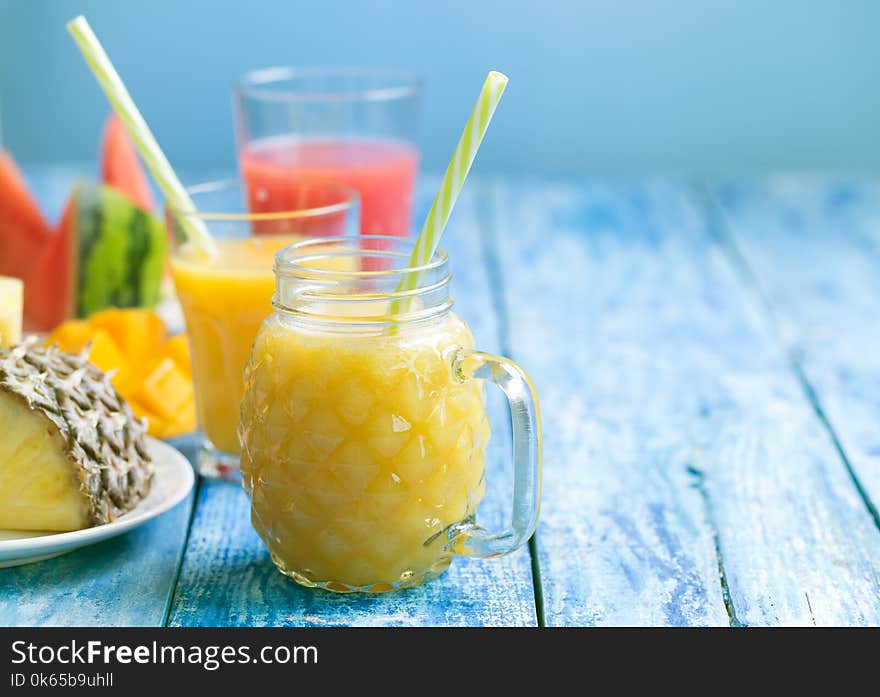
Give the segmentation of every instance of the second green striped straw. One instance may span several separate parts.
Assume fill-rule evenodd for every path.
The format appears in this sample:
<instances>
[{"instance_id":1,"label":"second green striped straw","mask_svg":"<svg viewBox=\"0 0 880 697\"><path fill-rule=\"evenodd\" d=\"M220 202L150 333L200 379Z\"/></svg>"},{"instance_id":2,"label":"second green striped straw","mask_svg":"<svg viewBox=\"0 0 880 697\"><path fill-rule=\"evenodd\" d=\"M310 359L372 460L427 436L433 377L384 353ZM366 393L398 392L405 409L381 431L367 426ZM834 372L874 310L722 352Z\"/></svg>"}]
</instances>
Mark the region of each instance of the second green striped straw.
<instances>
[{"instance_id":1,"label":"second green striped straw","mask_svg":"<svg viewBox=\"0 0 880 697\"><path fill-rule=\"evenodd\" d=\"M438 246L441 237L495 110L508 83L508 78L500 72L490 70L476 103L463 131L415 245L409 261L409 268L425 265L431 260ZM412 290L418 285L418 274L407 273L396 288L397 292ZM408 306L408 300L396 299L392 305L391 312L393 316L405 311Z\"/></svg>"}]
</instances>

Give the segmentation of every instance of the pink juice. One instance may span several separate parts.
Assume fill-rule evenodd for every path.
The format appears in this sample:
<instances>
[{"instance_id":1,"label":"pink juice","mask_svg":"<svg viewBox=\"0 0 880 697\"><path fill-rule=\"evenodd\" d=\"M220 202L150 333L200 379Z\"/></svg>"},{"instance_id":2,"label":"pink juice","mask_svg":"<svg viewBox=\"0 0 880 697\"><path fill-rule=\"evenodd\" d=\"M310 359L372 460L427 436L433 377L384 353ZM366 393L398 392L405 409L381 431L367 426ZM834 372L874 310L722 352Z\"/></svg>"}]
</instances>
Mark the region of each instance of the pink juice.
<instances>
[{"instance_id":1,"label":"pink juice","mask_svg":"<svg viewBox=\"0 0 880 697\"><path fill-rule=\"evenodd\" d=\"M400 141L372 139L320 139L298 140L284 137L253 141L240 154L240 165L248 193L251 210L255 212L301 208L316 202L302 200L301 185L308 183L344 185L358 191L361 197L361 233L408 236L410 228L414 186L419 154L413 145ZM323 230L303 230L307 234L322 234Z\"/></svg>"}]
</instances>

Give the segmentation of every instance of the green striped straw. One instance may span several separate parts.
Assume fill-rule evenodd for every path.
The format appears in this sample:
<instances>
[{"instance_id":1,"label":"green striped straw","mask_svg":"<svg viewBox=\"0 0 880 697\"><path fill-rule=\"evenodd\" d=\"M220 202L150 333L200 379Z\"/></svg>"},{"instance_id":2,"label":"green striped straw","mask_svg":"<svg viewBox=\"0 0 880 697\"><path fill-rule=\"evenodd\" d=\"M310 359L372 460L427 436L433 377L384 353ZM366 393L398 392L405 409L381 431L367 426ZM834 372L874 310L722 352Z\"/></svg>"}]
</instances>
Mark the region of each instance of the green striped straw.
<instances>
[{"instance_id":1,"label":"green striped straw","mask_svg":"<svg viewBox=\"0 0 880 697\"><path fill-rule=\"evenodd\" d=\"M155 139L148 126L129 94L123 82L84 16L78 16L66 25L112 106L121 119L127 132L132 139L145 163L161 189L172 208L184 214L179 221L185 231L188 241L200 252L212 256L217 253L216 245L202 220L188 214L197 213L196 208Z\"/></svg>"},{"instance_id":2,"label":"green striped straw","mask_svg":"<svg viewBox=\"0 0 880 697\"><path fill-rule=\"evenodd\" d=\"M508 78L500 72L490 71L463 131L444 176L439 190L433 202L409 260L409 267L422 266L430 262L438 246L441 237L495 110L508 83ZM407 273L396 288L396 292L413 290L417 286L419 273ZM391 316L408 310L409 296L403 299L396 299L391 305Z\"/></svg>"}]
</instances>

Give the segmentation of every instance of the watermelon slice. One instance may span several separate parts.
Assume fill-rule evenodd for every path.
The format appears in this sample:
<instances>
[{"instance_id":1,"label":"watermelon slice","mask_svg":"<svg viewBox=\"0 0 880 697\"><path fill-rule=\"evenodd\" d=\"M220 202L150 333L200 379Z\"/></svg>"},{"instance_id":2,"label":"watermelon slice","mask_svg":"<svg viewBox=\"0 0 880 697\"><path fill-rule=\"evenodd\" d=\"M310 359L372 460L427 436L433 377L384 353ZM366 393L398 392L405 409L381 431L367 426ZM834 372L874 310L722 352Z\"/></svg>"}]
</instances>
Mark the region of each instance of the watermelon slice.
<instances>
[{"instance_id":1,"label":"watermelon slice","mask_svg":"<svg viewBox=\"0 0 880 697\"><path fill-rule=\"evenodd\" d=\"M25 332L48 332L73 314L75 282L75 227L72 221L76 213L72 198L67 204L57 231L51 237L49 243L45 245L35 263L25 278L24 323Z\"/></svg>"},{"instance_id":2,"label":"watermelon slice","mask_svg":"<svg viewBox=\"0 0 880 697\"><path fill-rule=\"evenodd\" d=\"M6 151L0 151L0 274L25 279L35 264L42 250L52 236L52 232L42 215L28 188L22 175L11 156Z\"/></svg>"},{"instance_id":3,"label":"watermelon slice","mask_svg":"<svg viewBox=\"0 0 880 697\"><path fill-rule=\"evenodd\" d=\"M155 209L154 203L146 175L139 161L134 145L125 130L122 120L113 112L107 119L103 135L101 156L102 166L102 181L126 196L139 207L148 212Z\"/></svg>"},{"instance_id":4,"label":"watermelon slice","mask_svg":"<svg viewBox=\"0 0 880 697\"><path fill-rule=\"evenodd\" d=\"M48 331L70 317L86 317L106 307L152 307L158 302L166 245L164 227L156 218L137 207L125 196L109 186L91 183L80 183L75 188L66 208L57 232L26 279L25 322L29 331Z\"/></svg>"}]
</instances>

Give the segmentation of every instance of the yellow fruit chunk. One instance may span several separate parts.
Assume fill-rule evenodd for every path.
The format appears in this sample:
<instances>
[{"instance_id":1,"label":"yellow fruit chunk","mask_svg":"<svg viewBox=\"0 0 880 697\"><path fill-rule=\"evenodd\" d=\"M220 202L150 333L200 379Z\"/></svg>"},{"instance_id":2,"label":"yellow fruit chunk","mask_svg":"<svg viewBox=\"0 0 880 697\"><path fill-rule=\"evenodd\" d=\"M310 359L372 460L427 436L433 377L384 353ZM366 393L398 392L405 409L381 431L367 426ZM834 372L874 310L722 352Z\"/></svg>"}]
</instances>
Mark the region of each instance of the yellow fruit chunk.
<instances>
[{"instance_id":1,"label":"yellow fruit chunk","mask_svg":"<svg viewBox=\"0 0 880 697\"><path fill-rule=\"evenodd\" d=\"M90 340L90 346L88 356L88 360L105 372L124 369L127 363L126 357L125 357L117 344L108 332L100 329L94 332Z\"/></svg>"},{"instance_id":2,"label":"yellow fruit chunk","mask_svg":"<svg viewBox=\"0 0 880 697\"><path fill-rule=\"evenodd\" d=\"M91 344L88 356L89 361L105 372L113 370L124 371L128 362L116 342L108 332L102 329L95 329L85 320L71 320L63 323L50 334L45 341L46 346L57 345L61 351L72 353L79 353L89 343Z\"/></svg>"},{"instance_id":3,"label":"yellow fruit chunk","mask_svg":"<svg viewBox=\"0 0 880 697\"><path fill-rule=\"evenodd\" d=\"M48 347L57 344L60 350L70 353L79 353L92 337L94 331L87 321L83 320L70 320L64 322L47 336L45 343Z\"/></svg>"},{"instance_id":4,"label":"yellow fruit chunk","mask_svg":"<svg viewBox=\"0 0 880 697\"><path fill-rule=\"evenodd\" d=\"M88 322L92 327L104 329L111 335L130 362L138 361L153 354L155 349L165 338L166 332L164 324L161 319L154 313L144 309L122 309L110 308L96 313L89 317Z\"/></svg>"},{"instance_id":5,"label":"yellow fruit chunk","mask_svg":"<svg viewBox=\"0 0 880 697\"><path fill-rule=\"evenodd\" d=\"M193 392L192 383L170 358L163 358L155 365L143 381L139 389L133 392L132 399L143 405L152 412L167 420L171 420L184 405L193 398Z\"/></svg>"},{"instance_id":6,"label":"yellow fruit chunk","mask_svg":"<svg viewBox=\"0 0 880 697\"><path fill-rule=\"evenodd\" d=\"M136 417L146 419L148 424L148 434L154 437L160 438L164 438L167 427L166 421L136 400L128 397L127 401Z\"/></svg>"},{"instance_id":7,"label":"yellow fruit chunk","mask_svg":"<svg viewBox=\"0 0 880 697\"><path fill-rule=\"evenodd\" d=\"M196 429L196 415L194 399L185 403L172 420L167 420L152 412L137 401L130 401L132 409L136 415L147 419L149 435L159 438L171 438L191 432Z\"/></svg>"},{"instance_id":8,"label":"yellow fruit chunk","mask_svg":"<svg viewBox=\"0 0 880 697\"><path fill-rule=\"evenodd\" d=\"M20 279L0 276L0 348L16 344L21 341L21 336L23 301L23 284Z\"/></svg>"},{"instance_id":9,"label":"yellow fruit chunk","mask_svg":"<svg viewBox=\"0 0 880 697\"><path fill-rule=\"evenodd\" d=\"M159 350L159 356L171 358L179 369L191 378L192 374L191 367L191 358L189 341L187 335L183 334L179 334L166 340Z\"/></svg>"},{"instance_id":10,"label":"yellow fruit chunk","mask_svg":"<svg viewBox=\"0 0 880 697\"><path fill-rule=\"evenodd\" d=\"M193 431L196 427L196 415L192 379L189 342L185 333L168 338L156 351L156 359L144 374L139 377L142 387L133 391L134 399L133 408L142 410L144 417L148 419L150 434L162 438L169 438Z\"/></svg>"}]
</instances>

